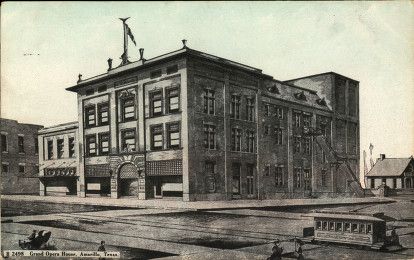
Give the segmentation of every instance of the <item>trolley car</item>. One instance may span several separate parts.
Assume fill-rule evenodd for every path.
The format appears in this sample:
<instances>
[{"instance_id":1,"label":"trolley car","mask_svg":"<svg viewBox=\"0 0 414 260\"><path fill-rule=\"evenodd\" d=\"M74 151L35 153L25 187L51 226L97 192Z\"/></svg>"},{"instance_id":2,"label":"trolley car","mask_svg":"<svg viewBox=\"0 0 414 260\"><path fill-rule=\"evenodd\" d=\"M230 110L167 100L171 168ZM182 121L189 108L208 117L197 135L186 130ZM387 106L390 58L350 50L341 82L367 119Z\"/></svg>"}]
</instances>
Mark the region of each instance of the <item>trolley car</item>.
<instances>
[{"instance_id":1,"label":"trolley car","mask_svg":"<svg viewBox=\"0 0 414 260\"><path fill-rule=\"evenodd\" d=\"M325 242L341 243L372 248L373 249L384 249L388 246L399 246L398 238L394 233L394 238L386 236L386 222L383 213L370 214L366 214L347 212L315 212L307 215L314 218L314 235L312 241L316 242L320 241ZM394 245L397 240L398 245Z\"/></svg>"}]
</instances>

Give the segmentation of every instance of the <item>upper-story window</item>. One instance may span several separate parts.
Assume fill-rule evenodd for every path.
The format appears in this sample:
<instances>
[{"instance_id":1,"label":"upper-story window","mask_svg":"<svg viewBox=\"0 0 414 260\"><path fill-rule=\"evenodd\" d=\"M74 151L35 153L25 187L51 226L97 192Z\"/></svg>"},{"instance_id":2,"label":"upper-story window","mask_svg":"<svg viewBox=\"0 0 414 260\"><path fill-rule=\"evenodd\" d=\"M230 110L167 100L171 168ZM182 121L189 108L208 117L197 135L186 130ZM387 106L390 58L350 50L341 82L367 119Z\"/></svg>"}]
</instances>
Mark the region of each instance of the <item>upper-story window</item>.
<instances>
[{"instance_id":1,"label":"upper-story window","mask_svg":"<svg viewBox=\"0 0 414 260\"><path fill-rule=\"evenodd\" d=\"M167 124L167 147L171 149L180 147L180 125L177 121L177 123L173 123Z\"/></svg>"},{"instance_id":2,"label":"upper-story window","mask_svg":"<svg viewBox=\"0 0 414 260\"><path fill-rule=\"evenodd\" d=\"M105 85L98 87L98 92L103 92L107 91L107 86Z\"/></svg>"},{"instance_id":3,"label":"upper-story window","mask_svg":"<svg viewBox=\"0 0 414 260\"><path fill-rule=\"evenodd\" d=\"M122 152L131 152L136 151L136 136L135 129L128 129L121 132L121 148Z\"/></svg>"},{"instance_id":4,"label":"upper-story window","mask_svg":"<svg viewBox=\"0 0 414 260\"><path fill-rule=\"evenodd\" d=\"M151 79L159 77L161 77L162 73L161 69L160 69L150 72L150 77Z\"/></svg>"},{"instance_id":5,"label":"upper-story window","mask_svg":"<svg viewBox=\"0 0 414 260\"><path fill-rule=\"evenodd\" d=\"M171 74L178 72L178 65L174 65L167 67L167 71L166 69L168 75Z\"/></svg>"},{"instance_id":6,"label":"upper-story window","mask_svg":"<svg viewBox=\"0 0 414 260\"><path fill-rule=\"evenodd\" d=\"M105 125L109 124L109 103L107 102L99 104L98 105L98 121L99 125Z\"/></svg>"},{"instance_id":7,"label":"upper-story window","mask_svg":"<svg viewBox=\"0 0 414 260\"><path fill-rule=\"evenodd\" d=\"M109 133L102 133L100 134L99 135L99 154L101 155L105 155L109 154Z\"/></svg>"},{"instance_id":8,"label":"upper-story window","mask_svg":"<svg viewBox=\"0 0 414 260\"><path fill-rule=\"evenodd\" d=\"M250 97L246 99L247 103L246 104L246 116L248 121L254 121L255 119L255 102L254 98Z\"/></svg>"},{"instance_id":9,"label":"upper-story window","mask_svg":"<svg viewBox=\"0 0 414 260\"><path fill-rule=\"evenodd\" d=\"M62 137L61 139L57 139L57 158L59 159L63 157L64 151L64 140Z\"/></svg>"},{"instance_id":10,"label":"upper-story window","mask_svg":"<svg viewBox=\"0 0 414 260\"><path fill-rule=\"evenodd\" d=\"M295 127L300 127L301 123L301 113L298 112L294 112L293 115L293 123Z\"/></svg>"},{"instance_id":11,"label":"upper-story window","mask_svg":"<svg viewBox=\"0 0 414 260\"><path fill-rule=\"evenodd\" d=\"M179 88L171 88L173 89L168 89L166 92L167 97L166 100L167 104L166 105L168 112L168 113L172 113L178 111L179 111L180 104L179 103L180 99L180 95Z\"/></svg>"},{"instance_id":12,"label":"upper-story window","mask_svg":"<svg viewBox=\"0 0 414 260\"><path fill-rule=\"evenodd\" d=\"M2 173L8 173L9 171L9 163L2 162Z\"/></svg>"},{"instance_id":13,"label":"upper-story window","mask_svg":"<svg viewBox=\"0 0 414 260\"><path fill-rule=\"evenodd\" d=\"M265 116L270 116L271 112L271 108L270 104L265 104L264 107L264 112Z\"/></svg>"},{"instance_id":14,"label":"upper-story window","mask_svg":"<svg viewBox=\"0 0 414 260\"><path fill-rule=\"evenodd\" d=\"M304 114L303 117L303 126L306 127L310 127L311 125L311 120L312 116L307 114Z\"/></svg>"},{"instance_id":15,"label":"upper-story window","mask_svg":"<svg viewBox=\"0 0 414 260\"><path fill-rule=\"evenodd\" d=\"M85 107L85 121L86 127L91 127L96 125L95 107L96 106L87 106L89 107Z\"/></svg>"},{"instance_id":16,"label":"upper-story window","mask_svg":"<svg viewBox=\"0 0 414 260\"><path fill-rule=\"evenodd\" d=\"M234 151L241 151L241 140L242 130L238 128L233 128L231 134L231 150Z\"/></svg>"},{"instance_id":17,"label":"upper-story window","mask_svg":"<svg viewBox=\"0 0 414 260\"><path fill-rule=\"evenodd\" d=\"M160 91L157 91L150 93L150 108L151 116L155 116L162 115L163 111L163 105L162 101L163 97L162 90L158 90Z\"/></svg>"},{"instance_id":18,"label":"upper-story window","mask_svg":"<svg viewBox=\"0 0 414 260\"><path fill-rule=\"evenodd\" d=\"M212 124L204 124L204 147L208 149L215 149L216 147L216 126Z\"/></svg>"},{"instance_id":19,"label":"upper-story window","mask_svg":"<svg viewBox=\"0 0 414 260\"><path fill-rule=\"evenodd\" d=\"M4 152L8 152L8 148L7 135L5 134L1 134L1 151Z\"/></svg>"},{"instance_id":20,"label":"upper-story window","mask_svg":"<svg viewBox=\"0 0 414 260\"><path fill-rule=\"evenodd\" d=\"M284 117L284 112L282 107L276 107L276 112L275 116L279 119L283 119Z\"/></svg>"},{"instance_id":21,"label":"upper-story window","mask_svg":"<svg viewBox=\"0 0 414 260\"><path fill-rule=\"evenodd\" d=\"M135 95L127 95L129 96L122 97L121 100L121 107L122 119L125 123L125 121L130 121L135 119Z\"/></svg>"},{"instance_id":22,"label":"upper-story window","mask_svg":"<svg viewBox=\"0 0 414 260\"><path fill-rule=\"evenodd\" d=\"M86 152L87 156L95 156L97 153L96 136L94 135L88 135L90 136L86 136Z\"/></svg>"},{"instance_id":23,"label":"upper-story window","mask_svg":"<svg viewBox=\"0 0 414 260\"><path fill-rule=\"evenodd\" d=\"M24 146L24 136L19 135L18 138L18 149L19 153L25 153Z\"/></svg>"},{"instance_id":24,"label":"upper-story window","mask_svg":"<svg viewBox=\"0 0 414 260\"><path fill-rule=\"evenodd\" d=\"M75 153L75 138L73 137L69 137L69 156L70 158L74 157Z\"/></svg>"},{"instance_id":25,"label":"upper-story window","mask_svg":"<svg viewBox=\"0 0 414 260\"><path fill-rule=\"evenodd\" d=\"M276 128L275 130L276 140L276 144L278 145L282 145L283 143L283 129L281 128Z\"/></svg>"},{"instance_id":26,"label":"upper-story window","mask_svg":"<svg viewBox=\"0 0 414 260\"><path fill-rule=\"evenodd\" d=\"M231 118L238 119L240 119L240 111L241 97L239 95L235 95L235 94L231 96L231 100L230 113Z\"/></svg>"},{"instance_id":27,"label":"upper-story window","mask_svg":"<svg viewBox=\"0 0 414 260\"><path fill-rule=\"evenodd\" d=\"M47 143L47 159L49 159L49 160L53 158L53 140L48 140Z\"/></svg>"},{"instance_id":28,"label":"upper-story window","mask_svg":"<svg viewBox=\"0 0 414 260\"><path fill-rule=\"evenodd\" d=\"M304 152L309 155L311 154L311 148L310 137L305 137L304 140Z\"/></svg>"},{"instance_id":29,"label":"upper-story window","mask_svg":"<svg viewBox=\"0 0 414 260\"><path fill-rule=\"evenodd\" d=\"M24 174L25 172L25 164L20 164L19 162L18 169L19 169L19 173Z\"/></svg>"},{"instance_id":30,"label":"upper-story window","mask_svg":"<svg viewBox=\"0 0 414 260\"><path fill-rule=\"evenodd\" d=\"M299 136L295 136L294 139L294 153L300 153L301 149L301 137Z\"/></svg>"},{"instance_id":31,"label":"upper-story window","mask_svg":"<svg viewBox=\"0 0 414 260\"><path fill-rule=\"evenodd\" d=\"M152 126L151 129L151 149L154 150L159 150L163 149L163 126L161 123L160 125Z\"/></svg>"},{"instance_id":32,"label":"upper-story window","mask_svg":"<svg viewBox=\"0 0 414 260\"><path fill-rule=\"evenodd\" d=\"M246 136L246 151L252 153L254 153L255 143L255 132L253 131L247 131Z\"/></svg>"},{"instance_id":33,"label":"upper-story window","mask_svg":"<svg viewBox=\"0 0 414 260\"><path fill-rule=\"evenodd\" d=\"M203 107L204 107L203 111L204 113L214 115L215 113L215 91L210 89L205 89L203 95Z\"/></svg>"},{"instance_id":34,"label":"upper-story window","mask_svg":"<svg viewBox=\"0 0 414 260\"><path fill-rule=\"evenodd\" d=\"M38 154L39 148L38 143L38 139L35 135L34 140L34 153L37 154Z\"/></svg>"},{"instance_id":35,"label":"upper-story window","mask_svg":"<svg viewBox=\"0 0 414 260\"><path fill-rule=\"evenodd\" d=\"M94 89L93 88L91 89L87 89L85 93L87 97L88 96L95 94L94 93Z\"/></svg>"}]
</instances>

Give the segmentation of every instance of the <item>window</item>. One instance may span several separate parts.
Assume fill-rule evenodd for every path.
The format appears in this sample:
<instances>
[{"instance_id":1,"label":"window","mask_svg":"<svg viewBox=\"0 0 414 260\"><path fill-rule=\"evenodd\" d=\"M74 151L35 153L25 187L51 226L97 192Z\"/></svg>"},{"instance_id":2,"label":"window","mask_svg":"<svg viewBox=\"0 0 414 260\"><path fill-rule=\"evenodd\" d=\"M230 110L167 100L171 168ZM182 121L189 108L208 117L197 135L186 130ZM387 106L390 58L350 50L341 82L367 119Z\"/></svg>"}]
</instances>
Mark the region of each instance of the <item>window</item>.
<instances>
[{"instance_id":1,"label":"window","mask_svg":"<svg viewBox=\"0 0 414 260\"><path fill-rule=\"evenodd\" d=\"M233 195L240 195L240 171L241 165L237 163L233 163L235 164L232 164L232 191Z\"/></svg>"},{"instance_id":2,"label":"window","mask_svg":"<svg viewBox=\"0 0 414 260\"><path fill-rule=\"evenodd\" d=\"M171 149L180 147L180 124L178 123L170 123L172 124L167 124L167 147Z\"/></svg>"},{"instance_id":3,"label":"window","mask_svg":"<svg viewBox=\"0 0 414 260\"><path fill-rule=\"evenodd\" d=\"M301 115L299 112L294 112L293 115L293 122L295 127L300 127Z\"/></svg>"},{"instance_id":4,"label":"window","mask_svg":"<svg viewBox=\"0 0 414 260\"><path fill-rule=\"evenodd\" d=\"M75 141L74 137L69 137L69 156L70 158L74 157L75 153L75 144L74 139Z\"/></svg>"},{"instance_id":5,"label":"window","mask_svg":"<svg viewBox=\"0 0 414 260\"><path fill-rule=\"evenodd\" d=\"M7 135L5 134L1 134L1 146L2 152L7 152L8 150Z\"/></svg>"},{"instance_id":6,"label":"window","mask_svg":"<svg viewBox=\"0 0 414 260\"><path fill-rule=\"evenodd\" d=\"M254 131L247 131L246 136L246 151L252 153L256 152L255 151L255 133Z\"/></svg>"},{"instance_id":7,"label":"window","mask_svg":"<svg viewBox=\"0 0 414 260\"><path fill-rule=\"evenodd\" d=\"M135 129L126 129L128 130L123 130L121 133L121 152L132 152L136 151L136 136Z\"/></svg>"},{"instance_id":8,"label":"window","mask_svg":"<svg viewBox=\"0 0 414 260\"><path fill-rule=\"evenodd\" d=\"M303 170L304 180L304 187L306 190L310 190L311 188L311 181L312 177L311 170L309 169L305 169Z\"/></svg>"},{"instance_id":9,"label":"window","mask_svg":"<svg viewBox=\"0 0 414 260\"><path fill-rule=\"evenodd\" d=\"M25 165L24 164L20 164L18 165L19 173L24 174L25 172Z\"/></svg>"},{"instance_id":10,"label":"window","mask_svg":"<svg viewBox=\"0 0 414 260\"><path fill-rule=\"evenodd\" d=\"M129 95L121 98L121 115L122 121L130 121L135 119L135 95L131 94Z\"/></svg>"},{"instance_id":11,"label":"window","mask_svg":"<svg viewBox=\"0 0 414 260\"><path fill-rule=\"evenodd\" d=\"M57 139L57 158L60 159L63 157L64 151L64 139Z\"/></svg>"},{"instance_id":12,"label":"window","mask_svg":"<svg viewBox=\"0 0 414 260\"><path fill-rule=\"evenodd\" d=\"M294 139L294 153L300 153L301 149L301 137L299 136L295 136Z\"/></svg>"},{"instance_id":13,"label":"window","mask_svg":"<svg viewBox=\"0 0 414 260\"><path fill-rule=\"evenodd\" d=\"M163 106L162 101L163 97L162 90L158 90L160 91L152 92L150 95L150 106L151 116L155 116L162 115L163 111Z\"/></svg>"},{"instance_id":14,"label":"window","mask_svg":"<svg viewBox=\"0 0 414 260\"><path fill-rule=\"evenodd\" d=\"M180 104L179 103L180 95L178 87L173 89L168 89L167 92L167 100L166 98L167 103L166 106L168 110L168 113L179 111Z\"/></svg>"},{"instance_id":15,"label":"window","mask_svg":"<svg viewBox=\"0 0 414 260\"><path fill-rule=\"evenodd\" d=\"M329 229L330 231L334 231L335 229L335 222L329 222Z\"/></svg>"},{"instance_id":16,"label":"window","mask_svg":"<svg viewBox=\"0 0 414 260\"><path fill-rule=\"evenodd\" d=\"M276 187L280 187L284 186L284 181L285 183L284 177L284 173L283 171L284 167L282 166L276 166L275 169L275 185Z\"/></svg>"},{"instance_id":17,"label":"window","mask_svg":"<svg viewBox=\"0 0 414 260\"><path fill-rule=\"evenodd\" d=\"M109 133L103 133L99 134L99 155L108 155L109 153L109 142L110 138Z\"/></svg>"},{"instance_id":18,"label":"window","mask_svg":"<svg viewBox=\"0 0 414 260\"><path fill-rule=\"evenodd\" d=\"M351 228L351 224L349 223L345 223L344 231L349 232L350 232Z\"/></svg>"},{"instance_id":19,"label":"window","mask_svg":"<svg viewBox=\"0 0 414 260\"><path fill-rule=\"evenodd\" d=\"M278 107L276 108L276 112L275 116L279 119L283 119L284 116L283 109L282 107Z\"/></svg>"},{"instance_id":20,"label":"window","mask_svg":"<svg viewBox=\"0 0 414 260\"><path fill-rule=\"evenodd\" d=\"M94 94L94 89L93 88L91 89L87 89L86 92L86 96L89 96Z\"/></svg>"},{"instance_id":21,"label":"window","mask_svg":"<svg viewBox=\"0 0 414 260\"><path fill-rule=\"evenodd\" d=\"M303 184L302 185L303 179L303 173L300 168L296 168L294 169L295 177L295 187L297 188L301 188Z\"/></svg>"},{"instance_id":22,"label":"window","mask_svg":"<svg viewBox=\"0 0 414 260\"><path fill-rule=\"evenodd\" d=\"M322 221L316 221L316 228L315 226L316 230L321 230L322 223L320 222Z\"/></svg>"},{"instance_id":23,"label":"window","mask_svg":"<svg viewBox=\"0 0 414 260\"><path fill-rule=\"evenodd\" d=\"M34 153L37 154L38 154L39 148L38 143L38 139L35 135L34 140Z\"/></svg>"},{"instance_id":24,"label":"window","mask_svg":"<svg viewBox=\"0 0 414 260\"><path fill-rule=\"evenodd\" d=\"M216 129L215 125L209 124L204 124L204 147L208 149L215 149L215 145L216 141L215 140L216 133Z\"/></svg>"},{"instance_id":25,"label":"window","mask_svg":"<svg viewBox=\"0 0 414 260\"><path fill-rule=\"evenodd\" d=\"M159 150L163 149L163 126L161 125L155 125L157 126L152 126L151 131L151 149L154 150Z\"/></svg>"},{"instance_id":26,"label":"window","mask_svg":"<svg viewBox=\"0 0 414 260\"><path fill-rule=\"evenodd\" d=\"M2 173L8 173L9 171L9 164L7 163L2 163Z\"/></svg>"},{"instance_id":27,"label":"window","mask_svg":"<svg viewBox=\"0 0 414 260\"><path fill-rule=\"evenodd\" d=\"M370 181L370 188L373 189L375 188L375 179L369 179Z\"/></svg>"},{"instance_id":28,"label":"window","mask_svg":"<svg viewBox=\"0 0 414 260\"><path fill-rule=\"evenodd\" d=\"M216 188L215 177L215 164L216 163L207 161L206 163L205 161L205 174L207 178L207 186L208 192L212 193L215 192Z\"/></svg>"},{"instance_id":29,"label":"window","mask_svg":"<svg viewBox=\"0 0 414 260\"><path fill-rule=\"evenodd\" d=\"M365 233L365 224L360 224L359 227L359 233Z\"/></svg>"},{"instance_id":30,"label":"window","mask_svg":"<svg viewBox=\"0 0 414 260\"><path fill-rule=\"evenodd\" d=\"M338 231L343 231L343 223L341 222L336 222L336 225L335 230Z\"/></svg>"},{"instance_id":31,"label":"window","mask_svg":"<svg viewBox=\"0 0 414 260\"><path fill-rule=\"evenodd\" d=\"M86 127L92 127L96 125L95 108L94 106L88 106L90 107L85 107L85 121Z\"/></svg>"},{"instance_id":32,"label":"window","mask_svg":"<svg viewBox=\"0 0 414 260\"><path fill-rule=\"evenodd\" d=\"M270 165L266 165L264 171L264 176L270 176Z\"/></svg>"},{"instance_id":33,"label":"window","mask_svg":"<svg viewBox=\"0 0 414 260\"><path fill-rule=\"evenodd\" d=\"M25 153L24 148L24 136L20 136L19 134L18 139L18 149L19 153Z\"/></svg>"},{"instance_id":34,"label":"window","mask_svg":"<svg viewBox=\"0 0 414 260\"><path fill-rule=\"evenodd\" d=\"M53 158L53 140L48 140L47 143L47 159L49 159L49 160Z\"/></svg>"},{"instance_id":35,"label":"window","mask_svg":"<svg viewBox=\"0 0 414 260\"><path fill-rule=\"evenodd\" d=\"M233 94L231 97L230 115L230 117L236 119L240 119L240 111L241 97L238 95Z\"/></svg>"},{"instance_id":36,"label":"window","mask_svg":"<svg viewBox=\"0 0 414 260\"><path fill-rule=\"evenodd\" d=\"M251 164L247 165L246 181L247 183L247 194L249 195L253 195L254 193L254 165L249 165Z\"/></svg>"},{"instance_id":37,"label":"window","mask_svg":"<svg viewBox=\"0 0 414 260\"><path fill-rule=\"evenodd\" d=\"M234 151L240 151L241 149L241 129L235 128L232 129L231 140L231 150Z\"/></svg>"},{"instance_id":38,"label":"window","mask_svg":"<svg viewBox=\"0 0 414 260\"><path fill-rule=\"evenodd\" d=\"M245 118L249 121L254 121L255 119L255 102L254 98L250 97L245 100L247 100L246 107L246 112L247 118Z\"/></svg>"},{"instance_id":39,"label":"window","mask_svg":"<svg viewBox=\"0 0 414 260\"><path fill-rule=\"evenodd\" d=\"M267 136L269 135L271 127L270 125L265 125L264 128L264 135Z\"/></svg>"},{"instance_id":40,"label":"window","mask_svg":"<svg viewBox=\"0 0 414 260\"><path fill-rule=\"evenodd\" d=\"M372 233L372 224L367 224L366 227L366 233L369 233L367 234Z\"/></svg>"},{"instance_id":41,"label":"window","mask_svg":"<svg viewBox=\"0 0 414 260\"><path fill-rule=\"evenodd\" d=\"M214 115L215 113L215 91L210 89L206 89L204 90L203 99L203 103L204 110L203 108L204 113Z\"/></svg>"},{"instance_id":42,"label":"window","mask_svg":"<svg viewBox=\"0 0 414 260\"><path fill-rule=\"evenodd\" d=\"M358 233L359 232L358 225L359 224L353 223L352 224L352 232Z\"/></svg>"},{"instance_id":43,"label":"window","mask_svg":"<svg viewBox=\"0 0 414 260\"><path fill-rule=\"evenodd\" d=\"M107 86L103 85L103 86L98 87L98 92L105 92L107 90Z\"/></svg>"},{"instance_id":44,"label":"window","mask_svg":"<svg viewBox=\"0 0 414 260\"><path fill-rule=\"evenodd\" d=\"M283 143L283 130L281 128L277 128L275 129L276 139L276 144L278 145L282 145Z\"/></svg>"},{"instance_id":45,"label":"window","mask_svg":"<svg viewBox=\"0 0 414 260\"><path fill-rule=\"evenodd\" d=\"M167 67L167 74L172 74L178 72L178 65L174 65Z\"/></svg>"},{"instance_id":46,"label":"window","mask_svg":"<svg viewBox=\"0 0 414 260\"><path fill-rule=\"evenodd\" d=\"M304 140L304 152L309 155L311 154L311 148L310 141L310 137L305 137Z\"/></svg>"},{"instance_id":47,"label":"window","mask_svg":"<svg viewBox=\"0 0 414 260\"><path fill-rule=\"evenodd\" d=\"M96 136L94 135L88 135L90 136L86 136L86 155L89 156L95 156L97 152L96 141Z\"/></svg>"},{"instance_id":48,"label":"window","mask_svg":"<svg viewBox=\"0 0 414 260\"><path fill-rule=\"evenodd\" d=\"M327 185L327 171L324 169L322 169L321 172L321 185L322 187L326 187Z\"/></svg>"},{"instance_id":49,"label":"window","mask_svg":"<svg viewBox=\"0 0 414 260\"><path fill-rule=\"evenodd\" d=\"M98 121L99 125L105 125L109 124L109 104L107 101L106 103L98 104ZM124 116L125 118L125 113Z\"/></svg>"},{"instance_id":50,"label":"window","mask_svg":"<svg viewBox=\"0 0 414 260\"><path fill-rule=\"evenodd\" d=\"M312 116L310 115L305 115L307 114L303 115L303 125L306 127L310 127L311 125L311 120Z\"/></svg>"},{"instance_id":51,"label":"window","mask_svg":"<svg viewBox=\"0 0 414 260\"><path fill-rule=\"evenodd\" d=\"M397 187L397 180L395 177L393 180L393 188L396 189Z\"/></svg>"},{"instance_id":52,"label":"window","mask_svg":"<svg viewBox=\"0 0 414 260\"><path fill-rule=\"evenodd\" d=\"M264 106L265 116L270 116L271 112L271 106L269 104L265 104Z\"/></svg>"},{"instance_id":53,"label":"window","mask_svg":"<svg viewBox=\"0 0 414 260\"><path fill-rule=\"evenodd\" d=\"M328 222L327 221L323 221L322 224L322 230L328 230Z\"/></svg>"},{"instance_id":54,"label":"window","mask_svg":"<svg viewBox=\"0 0 414 260\"><path fill-rule=\"evenodd\" d=\"M151 79L159 77L163 74L162 73L161 69L153 71L150 73L150 77Z\"/></svg>"}]
</instances>

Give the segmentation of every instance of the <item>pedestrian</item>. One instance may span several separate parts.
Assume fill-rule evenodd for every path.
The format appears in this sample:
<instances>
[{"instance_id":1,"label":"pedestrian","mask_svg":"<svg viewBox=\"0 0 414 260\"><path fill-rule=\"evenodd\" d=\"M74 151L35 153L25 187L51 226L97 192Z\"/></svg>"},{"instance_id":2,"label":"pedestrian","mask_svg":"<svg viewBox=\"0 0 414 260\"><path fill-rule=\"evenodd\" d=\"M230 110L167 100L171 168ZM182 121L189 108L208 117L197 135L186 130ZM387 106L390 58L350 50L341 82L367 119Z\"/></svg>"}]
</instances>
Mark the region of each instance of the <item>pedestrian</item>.
<instances>
[{"instance_id":1,"label":"pedestrian","mask_svg":"<svg viewBox=\"0 0 414 260\"><path fill-rule=\"evenodd\" d=\"M37 230L33 230L31 234L28 238L29 241L32 241L36 236Z\"/></svg>"},{"instance_id":2,"label":"pedestrian","mask_svg":"<svg viewBox=\"0 0 414 260\"><path fill-rule=\"evenodd\" d=\"M282 258L283 247L280 247L280 241L278 238L275 242L274 240L274 245L272 249L272 252L271 256L266 260L281 260Z\"/></svg>"},{"instance_id":3,"label":"pedestrian","mask_svg":"<svg viewBox=\"0 0 414 260\"><path fill-rule=\"evenodd\" d=\"M297 250L297 259L300 260L304 260L303 252L302 248L302 244L300 243L299 242L299 246Z\"/></svg>"},{"instance_id":4,"label":"pedestrian","mask_svg":"<svg viewBox=\"0 0 414 260\"><path fill-rule=\"evenodd\" d=\"M98 251L106 251L105 246L105 241L101 241L100 245L98 249Z\"/></svg>"}]
</instances>

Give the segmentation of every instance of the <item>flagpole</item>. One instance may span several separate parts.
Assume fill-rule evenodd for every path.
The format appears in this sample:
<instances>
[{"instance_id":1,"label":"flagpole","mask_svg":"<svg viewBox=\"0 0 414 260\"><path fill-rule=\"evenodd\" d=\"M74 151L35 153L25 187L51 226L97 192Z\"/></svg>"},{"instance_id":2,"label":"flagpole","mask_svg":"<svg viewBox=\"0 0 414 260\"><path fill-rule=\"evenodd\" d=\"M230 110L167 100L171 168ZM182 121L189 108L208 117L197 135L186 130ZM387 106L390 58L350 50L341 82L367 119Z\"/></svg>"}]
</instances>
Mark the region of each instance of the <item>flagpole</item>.
<instances>
[{"instance_id":1,"label":"flagpole","mask_svg":"<svg viewBox=\"0 0 414 260\"><path fill-rule=\"evenodd\" d=\"M125 65L128 64L128 39L126 21L129 17L127 18L119 18L123 23L124 41L124 52L122 56L121 55L122 61L121 65Z\"/></svg>"}]
</instances>

